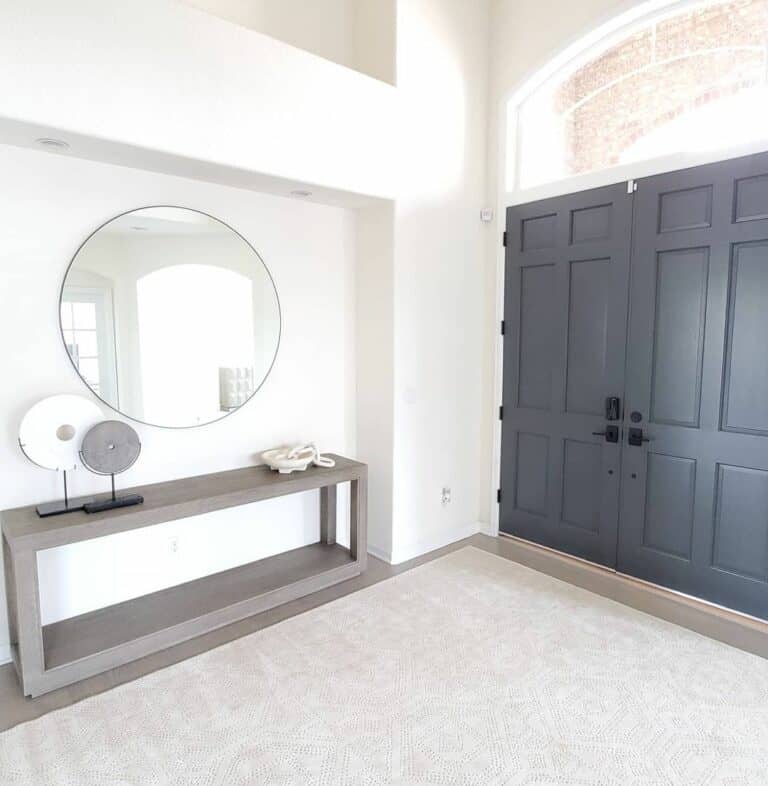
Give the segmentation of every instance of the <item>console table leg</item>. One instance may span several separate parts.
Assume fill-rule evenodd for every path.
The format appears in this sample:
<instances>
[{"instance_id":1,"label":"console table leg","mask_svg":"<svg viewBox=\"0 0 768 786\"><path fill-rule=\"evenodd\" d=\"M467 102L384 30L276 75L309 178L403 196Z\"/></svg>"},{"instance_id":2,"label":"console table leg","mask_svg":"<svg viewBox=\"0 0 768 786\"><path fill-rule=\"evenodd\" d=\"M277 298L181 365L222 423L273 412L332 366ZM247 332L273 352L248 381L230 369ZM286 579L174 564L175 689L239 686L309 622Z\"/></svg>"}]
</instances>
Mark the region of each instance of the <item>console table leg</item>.
<instances>
[{"instance_id":1,"label":"console table leg","mask_svg":"<svg viewBox=\"0 0 768 786\"><path fill-rule=\"evenodd\" d=\"M320 487L320 539L321 543L332 544L336 543L337 511L337 485Z\"/></svg>"},{"instance_id":2,"label":"console table leg","mask_svg":"<svg viewBox=\"0 0 768 786\"><path fill-rule=\"evenodd\" d=\"M10 547L3 536L2 541L6 595L8 615L8 621L10 638L9 641L12 646L18 647L18 638L16 584L15 574L12 562Z\"/></svg>"},{"instance_id":3,"label":"console table leg","mask_svg":"<svg viewBox=\"0 0 768 786\"><path fill-rule=\"evenodd\" d=\"M37 695L40 680L45 670L39 597L36 550L25 550L11 555L13 577L15 588L16 617L15 621L18 646L18 664L24 695Z\"/></svg>"},{"instance_id":4,"label":"console table leg","mask_svg":"<svg viewBox=\"0 0 768 786\"><path fill-rule=\"evenodd\" d=\"M361 570L365 570L367 563L367 476L363 475L360 479L351 481L350 530L350 549L351 555L359 564Z\"/></svg>"}]
</instances>

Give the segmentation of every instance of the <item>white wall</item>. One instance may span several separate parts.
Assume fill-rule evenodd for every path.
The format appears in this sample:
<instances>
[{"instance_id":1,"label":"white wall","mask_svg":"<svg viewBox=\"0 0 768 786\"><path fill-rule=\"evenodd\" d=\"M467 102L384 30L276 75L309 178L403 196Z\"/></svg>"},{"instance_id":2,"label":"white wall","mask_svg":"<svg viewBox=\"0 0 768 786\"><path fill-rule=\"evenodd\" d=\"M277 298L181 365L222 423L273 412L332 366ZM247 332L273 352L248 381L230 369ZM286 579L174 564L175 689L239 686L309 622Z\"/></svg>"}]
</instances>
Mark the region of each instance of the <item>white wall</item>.
<instances>
[{"instance_id":1,"label":"white wall","mask_svg":"<svg viewBox=\"0 0 768 786\"><path fill-rule=\"evenodd\" d=\"M487 67L487 44L490 20L488 3L457 0L409 0L398 5L398 88L400 95L401 126L398 141L402 172L395 218L394 528L392 560L401 561L477 531L480 468L481 343L484 226L478 218L485 194L485 158ZM441 503L441 488L452 488L452 502L444 507Z\"/></svg>"},{"instance_id":2,"label":"white wall","mask_svg":"<svg viewBox=\"0 0 768 786\"><path fill-rule=\"evenodd\" d=\"M17 429L24 412L37 400L56 393L90 394L74 373L58 334L57 303L62 276L79 243L105 220L128 209L150 203L176 204L210 212L238 230L259 251L275 279L284 317L282 341L274 369L259 393L241 410L219 422L199 429L165 430L135 424L144 445L140 460L118 480L122 486L134 485L254 464L259 451L275 445L314 438L323 449L349 455L355 452L354 288L355 216L351 211L0 145L0 165L4 186L0 193L0 322L3 334L3 383L0 387L0 464L3 468L0 509L40 502L60 495L61 477L28 463L17 446ZM316 540L319 523L317 494L306 494L209 516L191 524L178 522L45 554L41 560L44 617L48 621ZM105 481L79 469L70 485L74 494L105 490ZM4 598L0 589L0 661L8 654ZM177 554L170 552L170 537L182 533ZM346 518L346 501L338 515ZM115 415L104 406L105 417Z\"/></svg>"},{"instance_id":3,"label":"white wall","mask_svg":"<svg viewBox=\"0 0 768 786\"><path fill-rule=\"evenodd\" d=\"M261 173L385 198L393 195L396 169L392 142L396 112L396 89L387 84L173 0L133 0L126 2L95 0L23 0L0 0L0 89L2 118L44 129L38 136L84 135L74 139L72 154L88 156L93 150L118 157L123 151L108 148L104 140L149 151L153 160L160 154L175 158L177 167L197 168L204 177L220 176L210 165L232 170L230 177L248 184L248 174Z\"/></svg>"},{"instance_id":4,"label":"white wall","mask_svg":"<svg viewBox=\"0 0 768 786\"><path fill-rule=\"evenodd\" d=\"M367 207L355 228L348 212L152 173L9 149L0 158L5 181L0 259L4 285L0 325L20 323L31 335L5 370L17 384L0 392L3 435L0 456L8 467L2 508L56 496L57 479L27 464L13 446L18 419L36 399L54 392L82 392L56 335L56 291L66 263L82 237L108 217L137 204L185 204L218 215L253 242L273 272L284 309L285 330L277 366L257 398L245 411L203 429L177 432L143 429L144 455L124 481L130 484L253 463L255 451L277 442L313 436L326 447L350 454L358 431L360 456L371 461L371 541L375 553L398 562L477 531L483 464L481 422L483 386L484 252L490 229L478 220L486 195L486 120L488 81L489 0L402 0L397 11L397 89L169 0L137 0L129 5L72 0L64 11L51 0L31 0L25 4L4 3L0 53L0 88L4 96L0 129L43 127L75 130L84 146L72 155L104 154L134 166L162 168L170 156L178 170L219 181L235 171L273 174L338 189L396 198L395 206ZM316 525L316 504L299 501L283 516ZM63 589L70 576L53 572L62 592L72 593L71 609L93 601L94 592ZM197 559L185 556L184 565L160 558L165 575L176 577ZM116 582L140 593L153 583L144 574ZM358 308L358 347L348 336ZM442 486L452 488L452 503L441 506ZM262 181L242 175L236 181L253 189ZM75 489L84 490L96 481L78 476ZM55 603L46 612L52 619L64 613ZM356 278L350 273L355 252L359 262ZM157 535L165 549L172 534ZM323 381L318 387L306 387L306 379Z\"/></svg>"},{"instance_id":5,"label":"white wall","mask_svg":"<svg viewBox=\"0 0 768 786\"><path fill-rule=\"evenodd\" d=\"M581 0L577 3L564 3L559 0L492 0L493 21L491 39L491 84L494 97L519 86L522 81L544 65L566 47L604 22L633 6L642 5L641 0Z\"/></svg>"},{"instance_id":6,"label":"white wall","mask_svg":"<svg viewBox=\"0 0 768 786\"><path fill-rule=\"evenodd\" d=\"M396 83L397 17L398 0L353 0L353 67L378 79L394 84Z\"/></svg>"},{"instance_id":7,"label":"white wall","mask_svg":"<svg viewBox=\"0 0 768 786\"><path fill-rule=\"evenodd\" d=\"M356 415L357 419L356 430L358 458L369 465L368 546L370 552L382 559L391 560L393 543L394 356L394 286L393 263L394 241L394 210L392 204L360 211L357 222L356 292L358 313L356 343Z\"/></svg>"},{"instance_id":8,"label":"white wall","mask_svg":"<svg viewBox=\"0 0 768 786\"><path fill-rule=\"evenodd\" d=\"M353 16L354 0L313 0L309 3L304 0L182 0L187 3L221 18L234 22L345 66L354 67Z\"/></svg>"},{"instance_id":9,"label":"white wall","mask_svg":"<svg viewBox=\"0 0 768 786\"><path fill-rule=\"evenodd\" d=\"M267 0L181 0L188 4L227 20L255 30L340 64L391 83L394 81L394 18L395 0Z\"/></svg>"}]
</instances>

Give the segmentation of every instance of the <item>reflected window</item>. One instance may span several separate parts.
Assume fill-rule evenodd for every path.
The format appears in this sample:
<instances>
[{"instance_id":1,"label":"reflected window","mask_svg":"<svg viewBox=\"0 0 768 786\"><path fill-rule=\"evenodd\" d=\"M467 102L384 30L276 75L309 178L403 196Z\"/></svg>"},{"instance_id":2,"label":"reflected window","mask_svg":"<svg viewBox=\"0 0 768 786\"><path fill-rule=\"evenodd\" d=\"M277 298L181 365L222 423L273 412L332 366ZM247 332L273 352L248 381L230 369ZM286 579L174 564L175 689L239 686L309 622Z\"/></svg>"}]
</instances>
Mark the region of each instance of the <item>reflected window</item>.
<instances>
[{"instance_id":1,"label":"reflected window","mask_svg":"<svg viewBox=\"0 0 768 786\"><path fill-rule=\"evenodd\" d=\"M702 3L669 12L644 25L611 38L554 74L521 102L509 108L508 190L528 188L574 176L675 153L724 149L768 137L768 0L733 0L729 2Z\"/></svg>"},{"instance_id":2,"label":"reflected window","mask_svg":"<svg viewBox=\"0 0 768 786\"><path fill-rule=\"evenodd\" d=\"M111 351L113 326L109 293L99 289L83 288L70 288L64 295L61 304L61 323L65 344L79 373L97 395L116 397L116 379L113 354Z\"/></svg>"},{"instance_id":3,"label":"reflected window","mask_svg":"<svg viewBox=\"0 0 768 786\"><path fill-rule=\"evenodd\" d=\"M204 423L211 412L235 409L253 394L255 346L254 321L262 316L254 313L254 288L251 278L227 268L201 264L177 264L162 268L139 279L136 284L144 417L151 422ZM240 386L236 400L223 402L222 385Z\"/></svg>"}]
</instances>

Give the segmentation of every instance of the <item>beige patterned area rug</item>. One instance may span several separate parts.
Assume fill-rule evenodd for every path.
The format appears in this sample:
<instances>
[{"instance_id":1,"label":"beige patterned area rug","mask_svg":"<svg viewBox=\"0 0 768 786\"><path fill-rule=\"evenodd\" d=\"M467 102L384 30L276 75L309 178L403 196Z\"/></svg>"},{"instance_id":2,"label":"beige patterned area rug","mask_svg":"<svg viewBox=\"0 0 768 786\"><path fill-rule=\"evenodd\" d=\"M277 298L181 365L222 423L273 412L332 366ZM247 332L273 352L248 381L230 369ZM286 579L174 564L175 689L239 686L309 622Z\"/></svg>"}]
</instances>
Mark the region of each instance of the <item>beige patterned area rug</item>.
<instances>
[{"instance_id":1,"label":"beige patterned area rug","mask_svg":"<svg viewBox=\"0 0 768 786\"><path fill-rule=\"evenodd\" d=\"M622 784L768 784L768 662L471 547L466 548L414 570L0 735L0 784L66 784L72 786L294 784L298 785L449 784Z\"/></svg>"}]
</instances>

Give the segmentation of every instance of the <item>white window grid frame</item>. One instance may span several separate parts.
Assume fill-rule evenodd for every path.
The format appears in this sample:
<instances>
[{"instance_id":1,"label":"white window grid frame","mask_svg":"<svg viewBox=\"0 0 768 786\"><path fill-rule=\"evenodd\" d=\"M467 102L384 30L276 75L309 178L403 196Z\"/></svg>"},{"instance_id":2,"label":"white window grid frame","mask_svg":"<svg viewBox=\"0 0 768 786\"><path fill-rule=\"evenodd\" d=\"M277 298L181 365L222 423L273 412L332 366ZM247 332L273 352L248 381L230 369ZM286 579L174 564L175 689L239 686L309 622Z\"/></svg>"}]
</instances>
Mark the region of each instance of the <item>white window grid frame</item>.
<instances>
[{"instance_id":1,"label":"white window grid frame","mask_svg":"<svg viewBox=\"0 0 768 786\"><path fill-rule=\"evenodd\" d=\"M97 360L99 368L99 385L98 390L93 391L96 396L114 408L119 409L119 390L116 363L113 307L111 291L99 287L67 286L61 297L61 305L79 303L93 303L96 308L96 325L95 330L97 341ZM85 331L74 326L69 330L62 325L62 337L68 332L76 333ZM73 364L84 381L85 379L79 369L79 358L72 358ZM101 338L105 339L102 347L99 342Z\"/></svg>"}]
</instances>

